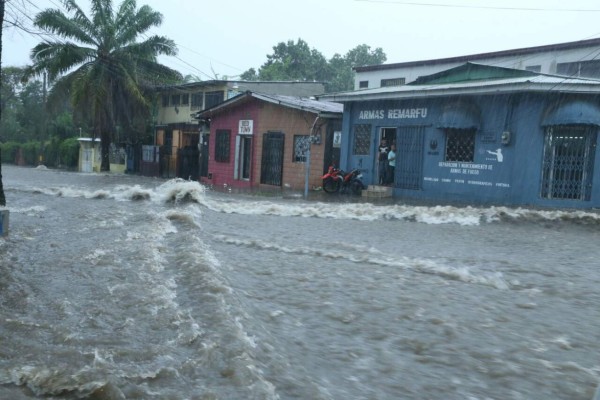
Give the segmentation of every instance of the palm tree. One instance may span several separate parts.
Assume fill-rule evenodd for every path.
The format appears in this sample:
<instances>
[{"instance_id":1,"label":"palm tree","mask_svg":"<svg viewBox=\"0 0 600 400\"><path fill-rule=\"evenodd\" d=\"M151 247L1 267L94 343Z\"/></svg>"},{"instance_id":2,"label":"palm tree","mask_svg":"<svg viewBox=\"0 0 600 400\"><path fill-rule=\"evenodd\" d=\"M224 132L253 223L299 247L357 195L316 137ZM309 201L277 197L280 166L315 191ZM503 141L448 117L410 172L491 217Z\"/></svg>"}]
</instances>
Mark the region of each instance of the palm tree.
<instances>
[{"instance_id":1,"label":"palm tree","mask_svg":"<svg viewBox=\"0 0 600 400\"><path fill-rule=\"evenodd\" d=\"M113 11L112 0L91 0L90 18L86 15L74 0L62 0L66 13L56 9L46 9L36 16L34 25L60 38L39 43L31 51L32 65L27 72L29 76L47 73L50 81L54 82L50 96L69 95L75 109L93 125L93 138L101 137L101 171L109 171L109 148L112 136L117 126L126 127L141 112L149 116L149 94L153 86L182 80L181 74L157 62L157 55L177 55L177 50L174 41L162 36L149 36L144 33L162 23L162 15L145 5L137 9L136 0L124 0L117 9ZM138 36L143 36L144 40L137 42Z\"/></svg>"}]
</instances>

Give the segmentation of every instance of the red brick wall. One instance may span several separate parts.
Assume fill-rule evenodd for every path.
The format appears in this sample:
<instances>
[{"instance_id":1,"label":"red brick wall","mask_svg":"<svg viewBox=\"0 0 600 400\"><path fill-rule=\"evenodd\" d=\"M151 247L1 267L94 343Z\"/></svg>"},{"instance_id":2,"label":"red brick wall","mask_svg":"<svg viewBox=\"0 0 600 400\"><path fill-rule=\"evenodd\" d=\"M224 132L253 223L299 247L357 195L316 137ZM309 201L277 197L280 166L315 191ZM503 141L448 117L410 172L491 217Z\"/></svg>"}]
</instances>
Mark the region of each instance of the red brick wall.
<instances>
[{"instance_id":1,"label":"red brick wall","mask_svg":"<svg viewBox=\"0 0 600 400\"><path fill-rule=\"evenodd\" d=\"M254 161L256 172L258 170L257 183L260 179L260 170L262 154L262 134L270 131L275 132L281 132L285 134L284 145L283 186L298 190L303 190L305 183L305 163L293 162L294 148L294 135L309 135L316 116L315 114L294 109L284 107L269 103L261 103L259 128ZM309 181L309 188L316 186L321 186L321 180L323 165L324 144L311 146L311 157ZM326 126L321 126L321 137L323 142L325 136ZM323 120L317 122L322 124Z\"/></svg>"},{"instance_id":2,"label":"red brick wall","mask_svg":"<svg viewBox=\"0 0 600 400\"><path fill-rule=\"evenodd\" d=\"M293 162L294 146L294 135L309 135L315 119L315 114L253 99L249 102L229 110L212 118L210 129L211 134L209 148L209 166L208 171L213 177L206 182L216 185L227 185L235 187L256 187L260 185L263 134L269 132L281 132L285 135L284 144L283 186L296 190L303 190L305 183L305 163ZM236 137L238 133L239 120L253 120L251 181L234 180L235 150ZM321 185L321 179L323 168L324 144L311 146L311 160L309 182L309 188ZM222 129L231 130L230 145L230 159L228 163L216 162L214 158L216 139L216 131ZM323 143L326 136L326 120L320 119L317 124Z\"/></svg>"}]
</instances>

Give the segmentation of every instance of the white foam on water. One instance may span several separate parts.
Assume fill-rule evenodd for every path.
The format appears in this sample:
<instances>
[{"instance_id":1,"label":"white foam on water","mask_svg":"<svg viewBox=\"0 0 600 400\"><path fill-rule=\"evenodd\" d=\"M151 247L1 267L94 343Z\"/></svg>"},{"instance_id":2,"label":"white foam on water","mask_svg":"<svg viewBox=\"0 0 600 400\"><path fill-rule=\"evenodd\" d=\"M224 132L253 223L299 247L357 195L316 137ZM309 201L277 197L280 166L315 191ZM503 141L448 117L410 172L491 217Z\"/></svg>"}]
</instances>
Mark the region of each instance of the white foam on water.
<instances>
[{"instance_id":1,"label":"white foam on water","mask_svg":"<svg viewBox=\"0 0 600 400\"><path fill-rule=\"evenodd\" d=\"M600 214L592 211L550 211L516 208L499 207L479 208L475 207L435 206L391 205L374 205L370 203L358 203L346 204L317 202L313 203L298 203L294 202L286 203L267 201L254 201L231 199L225 201L205 196L200 203L213 211L231 214L254 215L268 215L288 217L308 217L338 219L349 219L366 221L385 220L398 220L413 221L431 225L444 224L456 224L466 226L471 226L508 220L539 221L569 221L587 223L600 223Z\"/></svg>"},{"instance_id":2,"label":"white foam on water","mask_svg":"<svg viewBox=\"0 0 600 400\"><path fill-rule=\"evenodd\" d=\"M568 221L580 223L600 224L600 213L595 211L573 210L545 210L491 206L487 207L427 206L420 206L396 204L390 205L377 205L370 203L342 203L283 201L260 200L252 201L247 198L230 197L226 199L207 195L207 188L198 182L177 178L169 180L154 188L145 188L139 185L130 186L122 185L110 189L90 190L70 187L38 188L29 189L33 192L62 197L81 197L89 199L113 199L117 201L150 201L161 204L175 204L196 203L206 207L213 211L232 214L257 215L268 215L288 217L306 217L371 221L378 220L404 220L433 225L440 224L454 224L469 226L506 221Z\"/></svg>"},{"instance_id":3,"label":"white foam on water","mask_svg":"<svg viewBox=\"0 0 600 400\"><path fill-rule=\"evenodd\" d=\"M342 259L361 264L366 263L380 266L405 269L440 276L452 280L487 286L502 290L510 289L510 284L505 280L500 272L483 274L464 266L456 267L427 259L420 259L404 257L398 258L391 258L375 250L366 253L362 252L358 255L329 248L321 249L310 247L293 247L280 245L272 242L265 242L260 240L243 238L243 239L222 235L214 235L214 239L225 243L268 250L327 258Z\"/></svg>"}]
</instances>

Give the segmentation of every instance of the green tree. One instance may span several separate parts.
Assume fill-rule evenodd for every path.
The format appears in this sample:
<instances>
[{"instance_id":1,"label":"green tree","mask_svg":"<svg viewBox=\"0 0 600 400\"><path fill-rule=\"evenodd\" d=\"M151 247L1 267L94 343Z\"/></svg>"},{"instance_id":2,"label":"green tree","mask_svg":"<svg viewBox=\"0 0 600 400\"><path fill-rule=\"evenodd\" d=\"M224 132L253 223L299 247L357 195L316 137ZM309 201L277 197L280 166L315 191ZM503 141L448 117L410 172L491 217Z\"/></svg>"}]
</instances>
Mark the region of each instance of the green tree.
<instances>
[{"instance_id":1,"label":"green tree","mask_svg":"<svg viewBox=\"0 0 600 400\"><path fill-rule=\"evenodd\" d=\"M306 81L324 81L328 79L330 75L326 58L319 52L315 49L311 49L305 41L299 39L295 44L291 39L286 43L282 42L273 47L274 53L267 56L267 62L261 66L258 72L258 76L259 80L272 81L283 80Z\"/></svg>"},{"instance_id":2,"label":"green tree","mask_svg":"<svg viewBox=\"0 0 600 400\"><path fill-rule=\"evenodd\" d=\"M327 92L336 92L353 90L354 86L354 80L355 74L353 68L370 65L379 65L384 63L388 58L381 48L377 48L373 50L367 44L362 44L347 52L344 57L336 53L329 62L330 66L333 71L332 78L328 83L327 88Z\"/></svg>"},{"instance_id":3,"label":"green tree","mask_svg":"<svg viewBox=\"0 0 600 400\"><path fill-rule=\"evenodd\" d=\"M381 48L370 49L371 47L365 44L360 45L349 51L343 56L336 53L330 60L326 60L324 56L315 49L311 49L305 41L299 38L296 44L292 41L282 42L273 47L274 53L267 56L267 62L260 67L258 71L253 68L248 69L240 76L242 80L250 81L263 80L285 80L316 81L325 82L327 92L334 92L352 90L354 86L354 72L352 68L369 65L378 65L383 63L388 59Z\"/></svg>"},{"instance_id":4,"label":"green tree","mask_svg":"<svg viewBox=\"0 0 600 400\"><path fill-rule=\"evenodd\" d=\"M37 14L34 25L61 38L40 43L31 50L33 65L28 71L29 76L46 73L53 84L49 97L68 94L74 107L93 127L93 137L100 137L102 150L101 171L109 171L109 147L117 126L124 127L132 126L135 116L142 113L149 117L149 94L155 85L181 81L182 77L180 73L157 62L157 55L176 55L177 51L174 41L161 36L147 36L143 41L137 41L139 36L162 23L162 15L146 5L138 8L135 0L125 0L113 11L112 0L91 0L91 9L89 18L74 0L62 0L66 13L56 9L47 9Z\"/></svg>"}]
</instances>

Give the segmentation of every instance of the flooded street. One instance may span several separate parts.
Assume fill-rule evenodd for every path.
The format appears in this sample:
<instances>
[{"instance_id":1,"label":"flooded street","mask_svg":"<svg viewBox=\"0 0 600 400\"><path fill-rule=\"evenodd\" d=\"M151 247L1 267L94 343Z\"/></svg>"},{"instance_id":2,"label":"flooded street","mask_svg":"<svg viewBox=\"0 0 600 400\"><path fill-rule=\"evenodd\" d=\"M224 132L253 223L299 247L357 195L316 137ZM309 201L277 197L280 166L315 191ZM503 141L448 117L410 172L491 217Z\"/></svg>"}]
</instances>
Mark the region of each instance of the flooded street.
<instances>
[{"instance_id":1,"label":"flooded street","mask_svg":"<svg viewBox=\"0 0 600 400\"><path fill-rule=\"evenodd\" d=\"M84 174L3 166L3 178L10 218L10 235L0 241L0 399L412 399L525 400L546 399L591 400L600 381L600 214L593 212L438 206L369 203L348 197L346 201L258 196L212 191L194 182L122 175Z\"/></svg>"}]
</instances>

